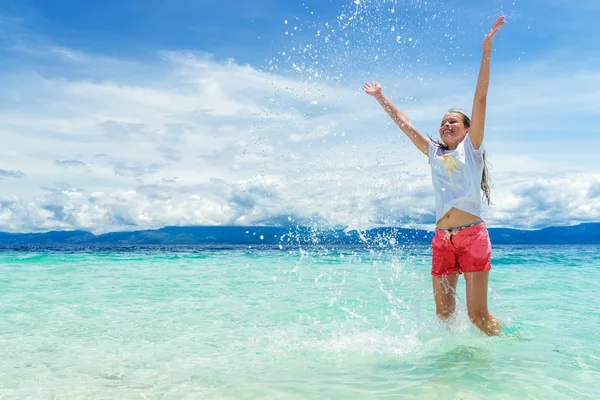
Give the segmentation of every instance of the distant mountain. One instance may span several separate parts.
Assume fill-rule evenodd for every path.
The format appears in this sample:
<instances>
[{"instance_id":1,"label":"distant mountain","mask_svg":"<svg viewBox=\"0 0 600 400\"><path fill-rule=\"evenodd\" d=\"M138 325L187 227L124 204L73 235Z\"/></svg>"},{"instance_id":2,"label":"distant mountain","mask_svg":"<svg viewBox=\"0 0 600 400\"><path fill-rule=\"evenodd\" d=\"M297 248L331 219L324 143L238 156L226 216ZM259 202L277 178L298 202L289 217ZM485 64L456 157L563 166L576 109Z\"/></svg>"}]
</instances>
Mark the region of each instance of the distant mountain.
<instances>
[{"instance_id":1,"label":"distant mountain","mask_svg":"<svg viewBox=\"0 0 600 400\"><path fill-rule=\"evenodd\" d=\"M57 245L61 244L102 245L193 244L220 245L256 245L260 244L277 245L326 245L335 244L385 246L397 243L429 244L433 235L432 231L397 228L378 228L362 232L353 231L346 233L342 230L317 230L305 227L295 228L269 227L204 226L191 226L187 227L165 227L160 229L128 232L116 232L99 235L84 231L54 231L43 233L10 233L0 232L0 245ZM587 223L569 227L554 227L532 231L498 228L489 228L490 236L493 244L600 244L600 223Z\"/></svg>"},{"instance_id":2,"label":"distant mountain","mask_svg":"<svg viewBox=\"0 0 600 400\"><path fill-rule=\"evenodd\" d=\"M51 232L39 233L12 233L0 232L0 244L74 244L85 243L88 241L92 241L97 237L90 232L82 231L49 231Z\"/></svg>"},{"instance_id":3,"label":"distant mountain","mask_svg":"<svg viewBox=\"0 0 600 400\"><path fill-rule=\"evenodd\" d=\"M531 231L500 228L489 229L490 233L490 237L493 243L516 244L600 244L600 223L587 223L568 227L551 227L539 230L535 230Z\"/></svg>"}]
</instances>

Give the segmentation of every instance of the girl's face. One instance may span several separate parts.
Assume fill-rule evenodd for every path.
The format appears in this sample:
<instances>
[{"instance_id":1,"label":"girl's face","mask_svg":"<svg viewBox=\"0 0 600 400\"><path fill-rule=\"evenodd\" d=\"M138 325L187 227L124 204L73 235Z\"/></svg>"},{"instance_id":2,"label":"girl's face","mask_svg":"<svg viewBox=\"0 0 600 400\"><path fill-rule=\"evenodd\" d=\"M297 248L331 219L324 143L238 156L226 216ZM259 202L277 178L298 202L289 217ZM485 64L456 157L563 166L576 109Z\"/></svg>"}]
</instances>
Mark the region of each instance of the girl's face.
<instances>
[{"instance_id":1,"label":"girl's face","mask_svg":"<svg viewBox=\"0 0 600 400\"><path fill-rule=\"evenodd\" d=\"M455 149L458 144L464 140L469 130L464 125L463 119L461 115L456 113L446 113L441 123L439 132L441 140L451 149Z\"/></svg>"}]
</instances>

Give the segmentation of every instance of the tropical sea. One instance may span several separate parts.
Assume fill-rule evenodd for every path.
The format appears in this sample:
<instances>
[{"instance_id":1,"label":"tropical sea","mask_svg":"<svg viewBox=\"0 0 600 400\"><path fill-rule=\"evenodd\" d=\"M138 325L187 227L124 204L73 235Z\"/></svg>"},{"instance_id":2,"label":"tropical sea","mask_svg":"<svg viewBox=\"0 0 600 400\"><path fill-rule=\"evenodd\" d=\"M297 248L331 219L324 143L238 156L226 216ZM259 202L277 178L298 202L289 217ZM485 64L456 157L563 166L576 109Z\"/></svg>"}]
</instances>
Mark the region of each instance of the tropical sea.
<instances>
[{"instance_id":1,"label":"tropical sea","mask_svg":"<svg viewBox=\"0 0 600 400\"><path fill-rule=\"evenodd\" d=\"M436 319L429 271L430 253L429 246L398 245L392 248L301 248L170 246L120 247L4 247L0 252L0 399L500 399L600 399L600 322L598 276L600 272L600 246L495 246L490 281L490 310L506 324L508 334L490 339L477 331L466 317L464 279L459 280L457 319L447 326Z\"/></svg>"}]
</instances>

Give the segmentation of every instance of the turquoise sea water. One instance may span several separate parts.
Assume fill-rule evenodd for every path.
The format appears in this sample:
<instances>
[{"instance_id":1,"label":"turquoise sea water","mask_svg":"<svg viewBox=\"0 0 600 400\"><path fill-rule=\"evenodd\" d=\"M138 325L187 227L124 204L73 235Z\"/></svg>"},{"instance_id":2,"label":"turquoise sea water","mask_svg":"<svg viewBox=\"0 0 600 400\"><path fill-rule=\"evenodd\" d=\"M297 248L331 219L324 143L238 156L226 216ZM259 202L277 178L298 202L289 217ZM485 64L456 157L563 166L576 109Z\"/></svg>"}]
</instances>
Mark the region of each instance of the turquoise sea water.
<instances>
[{"instance_id":1,"label":"turquoise sea water","mask_svg":"<svg viewBox=\"0 0 600 400\"><path fill-rule=\"evenodd\" d=\"M568 247L495 246L490 285L490 309L524 337L485 337L472 327L465 314L464 279L459 280L459 312L455 322L447 327L435 318L429 269L429 249L425 246L380 250L351 249L331 250L274 250L243 248L213 250L195 247L48 251L39 249L27 251L7 250L0 252L0 399L483 399L600 399L600 322L598 276L600 272L600 246Z\"/></svg>"}]
</instances>

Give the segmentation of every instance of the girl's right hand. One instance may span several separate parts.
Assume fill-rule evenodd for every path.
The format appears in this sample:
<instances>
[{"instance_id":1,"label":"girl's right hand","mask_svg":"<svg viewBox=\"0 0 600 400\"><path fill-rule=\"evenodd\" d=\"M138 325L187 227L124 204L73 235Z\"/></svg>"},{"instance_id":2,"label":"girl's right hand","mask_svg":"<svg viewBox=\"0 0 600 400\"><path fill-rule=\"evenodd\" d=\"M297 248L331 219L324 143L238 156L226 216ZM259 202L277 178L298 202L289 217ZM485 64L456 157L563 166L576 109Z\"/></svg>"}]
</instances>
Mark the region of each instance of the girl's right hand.
<instances>
[{"instance_id":1,"label":"girl's right hand","mask_svg":"<svg viewBox=\"0 0 600 400\"><path fill-rule=\"evenodd\" d=\"M486 52L491 52L492 48L492 43L494 38L496 34L500 29L506 22L506 20L504 16L500 16L495 22L492 28L488 34L486 36L483 43L483 50Z\"/></svg>"},{"instance_id":2,"label":"girl's right hand","mask_svg":"<svg viewBox=\"0 0 600 400\"><path fill-rule=\"evenodd\" d=\"M365 84L362 89L366 93L374 97L382 93L382 88L380 84L376 82L373 82L369 83L365 83Z\"/></svg>"}]
</instances>

